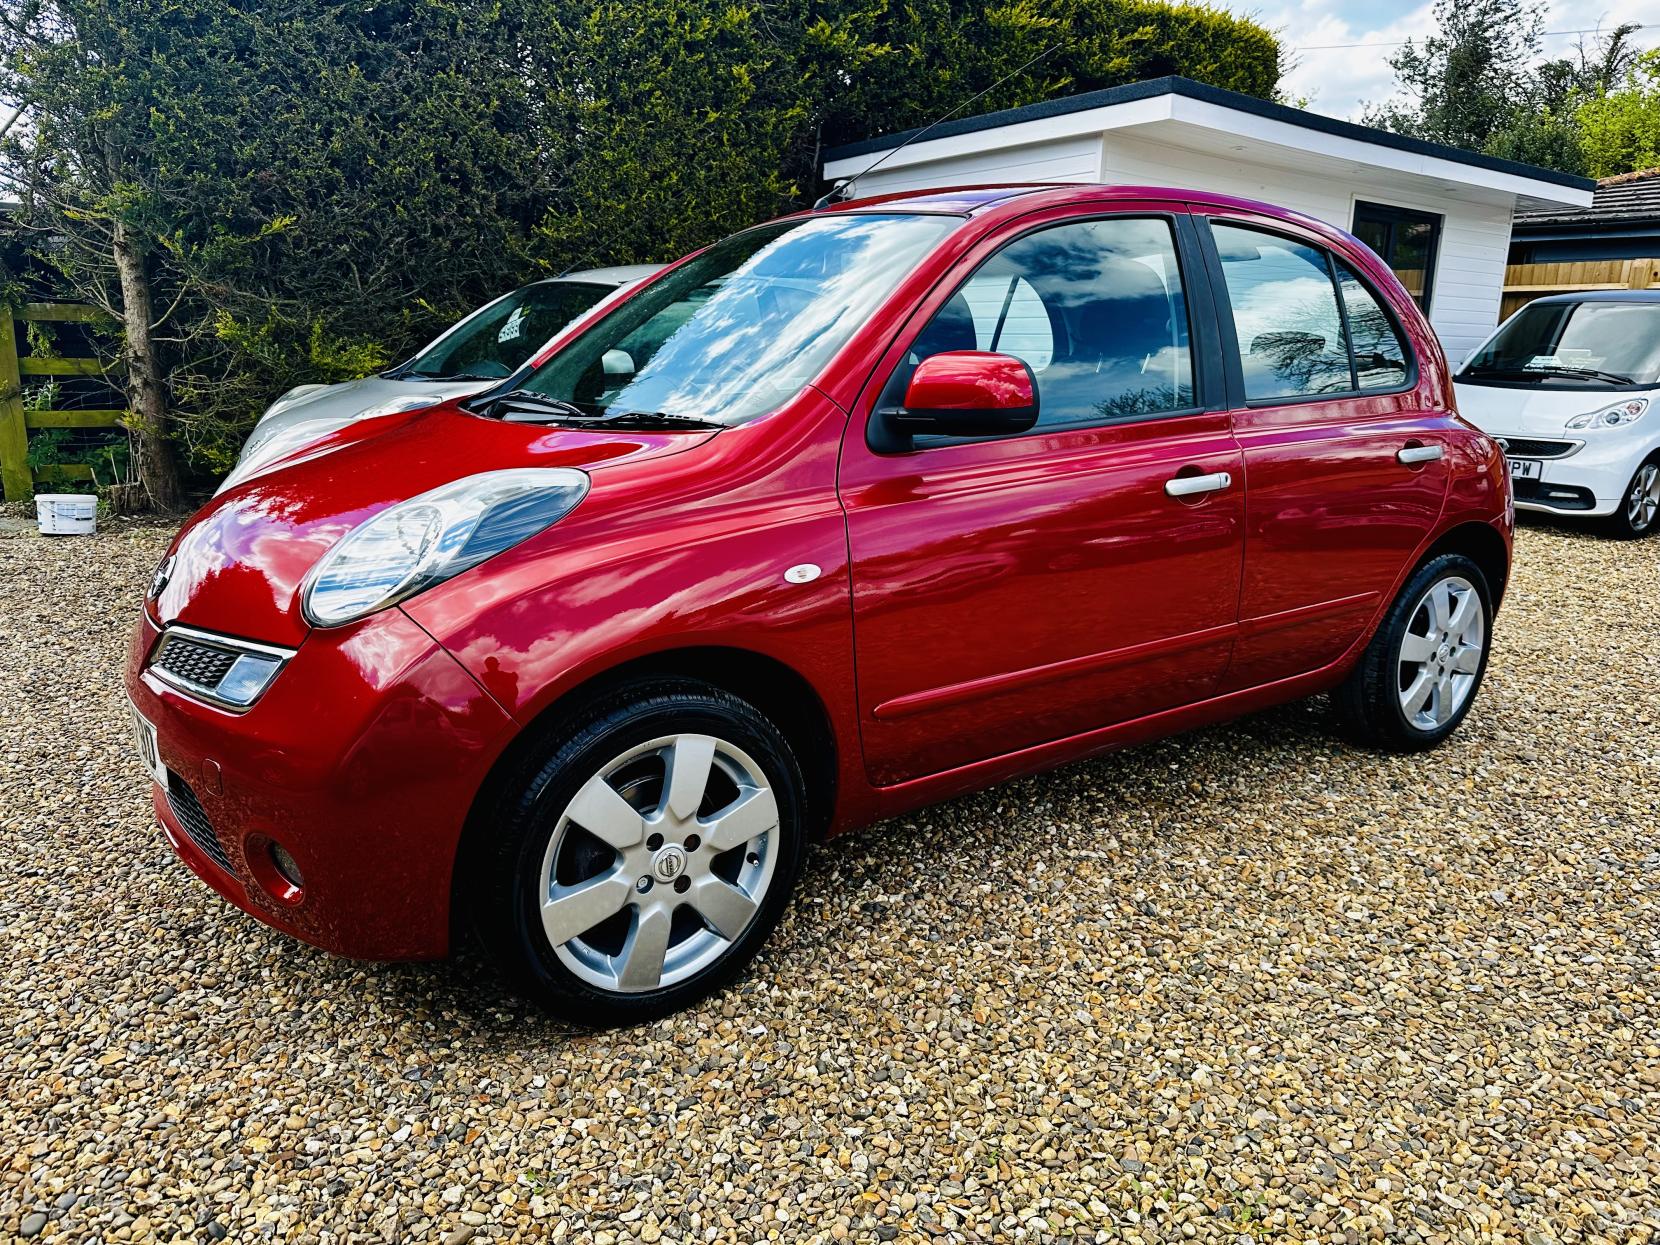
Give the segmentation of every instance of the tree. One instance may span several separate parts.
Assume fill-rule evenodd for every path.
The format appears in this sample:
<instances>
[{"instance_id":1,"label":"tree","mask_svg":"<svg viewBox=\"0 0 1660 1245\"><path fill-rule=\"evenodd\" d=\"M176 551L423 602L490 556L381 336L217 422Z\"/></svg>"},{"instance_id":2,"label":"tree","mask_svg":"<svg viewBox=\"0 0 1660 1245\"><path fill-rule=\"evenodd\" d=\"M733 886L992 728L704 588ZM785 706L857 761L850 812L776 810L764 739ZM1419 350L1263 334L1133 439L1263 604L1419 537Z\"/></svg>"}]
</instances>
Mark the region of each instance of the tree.
<instances>
[{"instance_id":1,"label":"tree","mask_svg":"<svg viewBox=\"0 0 1660 1245\"><path fill-rule=\"evenodd\" d=\"M1393 131L1480 151L1530 95L1530 66L1539 49L1544 7L1535 0L1437 0L1434 11L1437 31L1420 42L1409 41L1390 60L1406 98L1366 110L1367 122Z\"/></svg>"},{"instance_id":2,"label":"tree","mask_svg":"<svg viewBox=\"0 0 1660 1245\"><path fill-rule=\"evenodd\" d=\"M1660 166L1660 49L1653 49L1635 59L1626 72L1622 85L1606 94L1583 102L1576 113L1590 174L1601 178Z\"/></svg>"},{"instance_id":3,"label":"tree","mask_svg":"<svg viewBox=\"0 0 1660 1245\"><path fill-rule=\"evenodd\" d=\"M124 327L118 369L128 388L141 478L155 505L172 508L181 498L180 468L216 475L229 465L253 416L277 393L298 382L341 380L385 366L475 304L542 274L601 263L670 259L736 228L813 201L822 146L924 123L1007 76L976 111L1173 72L1269 98L1277 85L1279 46L1262 27L1215 10L1143 0L996 0L986 7L941 0L125 0L0 0L0 101L26 104L24 118L0 145L0 174L23 206L13 219L56 273L64 296L105 306Z\"/></svg>"}]
</instances>

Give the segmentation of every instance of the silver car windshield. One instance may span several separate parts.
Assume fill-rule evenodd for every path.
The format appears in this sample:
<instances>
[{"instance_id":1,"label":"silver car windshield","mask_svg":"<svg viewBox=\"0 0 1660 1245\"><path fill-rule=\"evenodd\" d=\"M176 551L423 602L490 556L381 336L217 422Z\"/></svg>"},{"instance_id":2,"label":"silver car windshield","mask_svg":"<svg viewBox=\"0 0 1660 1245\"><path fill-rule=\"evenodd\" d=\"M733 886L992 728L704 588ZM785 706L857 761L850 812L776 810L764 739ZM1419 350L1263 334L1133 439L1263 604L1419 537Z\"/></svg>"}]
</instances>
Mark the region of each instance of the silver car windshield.
<instances>
[{"instance_id":1,"label":"silver car windshield","mask_svg":"<svg viewBox=\"0 0 1660 1245\"><path fill-rule=\"evenodd\" d=\"M749 230L718 243L632 297L562 349L522 383L521 390L563 403L592 418L649 415L734 425L774 410L808 384L905 276L963 218L943 215L853 213L797 219Z\"/></svg>"},{"instance_id":2,"label":"silver car windshield","mask_svg":"<svg viewBox=\"0 0 1660 1245\"><path fill-rule=\"evenodd\" d=\"M1513 384L1569 384L1576 388L1609 389L1652 386L1660 382L1660 302L1585 301L1581 302L1536 302L1521 309L1468 361L1456 379L1462 382L1492 381Z\"/></svg>"},{"instance_id":3,"label":"silver car windshield","mask_svg":"<svg viewBox=\"0 0 1660 1245\"><path fill-rule=\"evenodd\" d=\"M614 290L615 286L598 283L561 280L540 282L515 291L481 308L458 324L395 372L396 377L421 380L503 379L518 369L551 337Z\"/></svg>"}]
</instances>

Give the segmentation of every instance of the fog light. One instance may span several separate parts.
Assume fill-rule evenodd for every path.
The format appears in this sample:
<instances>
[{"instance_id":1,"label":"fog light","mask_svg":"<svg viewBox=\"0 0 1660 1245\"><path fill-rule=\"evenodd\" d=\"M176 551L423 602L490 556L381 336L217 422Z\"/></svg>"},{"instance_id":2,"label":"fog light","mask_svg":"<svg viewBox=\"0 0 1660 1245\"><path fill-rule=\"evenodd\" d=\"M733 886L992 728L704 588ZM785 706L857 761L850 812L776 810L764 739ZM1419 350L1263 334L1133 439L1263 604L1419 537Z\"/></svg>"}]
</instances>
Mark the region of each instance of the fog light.
<instances>
[{"instance_id":1,"label":"fog light","mask_svg":"<svg viewBox=\"0 0 1660 1245\"><path fill-rule=\"evenodd\" d=\"M297 890L304 888L303 876L297 864L289 852L279 844L273 841L270 846L270 853L274 866L283 879Z\"/></svg>"}]
</instances>

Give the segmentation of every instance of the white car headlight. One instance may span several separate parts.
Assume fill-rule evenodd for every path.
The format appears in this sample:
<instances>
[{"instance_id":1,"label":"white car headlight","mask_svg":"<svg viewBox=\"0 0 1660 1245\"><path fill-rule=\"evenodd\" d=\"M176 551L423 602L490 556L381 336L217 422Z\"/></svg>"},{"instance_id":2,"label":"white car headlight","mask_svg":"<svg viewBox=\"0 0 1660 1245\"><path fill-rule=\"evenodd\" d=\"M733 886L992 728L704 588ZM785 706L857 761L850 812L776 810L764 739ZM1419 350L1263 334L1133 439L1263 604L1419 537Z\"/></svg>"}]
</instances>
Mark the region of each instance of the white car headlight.
<instances>
[{"instance_id":1,"label":"white car headlight","mask_svg":"<svg viewBox=\"0 0 1660 1245\"><path fill-rule=\"evenodd\" d=\"M526 468L485 472L447 484L392 506L351 531L317 562L302 585L302 608L307 621L318 627L338 626L383 609L466 570L540 532L571 511L588 492L588 475L570 468Z\"/></svg>"},{"instance_id":2,"label":"white car headlight","mask_svg":"<svg viewBox=\"0 0 1660 1245\"><path fill-rule=\"evenodd\" d=\"M1600 409L1580 415L1569 420L1565 427L1570 430L1580 430L1621 426L1634 422L1643 416L1649 406L1649 398L1638 397L1625 400Z\"/></svg>"}]
</instances>

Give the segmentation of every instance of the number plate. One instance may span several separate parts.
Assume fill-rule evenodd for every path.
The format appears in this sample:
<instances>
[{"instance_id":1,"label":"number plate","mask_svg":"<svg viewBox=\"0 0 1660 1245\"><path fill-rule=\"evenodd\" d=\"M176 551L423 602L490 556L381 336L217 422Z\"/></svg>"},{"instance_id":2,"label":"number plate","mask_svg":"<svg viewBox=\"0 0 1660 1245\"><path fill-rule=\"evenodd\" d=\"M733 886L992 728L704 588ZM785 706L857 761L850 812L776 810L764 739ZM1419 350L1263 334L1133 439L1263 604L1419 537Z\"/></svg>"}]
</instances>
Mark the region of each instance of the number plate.
<instances>
[{"instance_id":1,"label":"number plate","mask_svg":"<svg viewBox=\"0 0 1660 1245\"><path fill-rule=\"evenodd\" d=\"M1507 460L1509 465L1509 469L1513 479L1541 479L1542 467L1542 462L1538 460L1518 459L1512 458Z\"/></svg>"},{"instance_id":2,"label":"number plate","mask_svg":"<svg viewBox=\"0 0 1660 1245\"><path fill-rule=\"evenodd\" d=\"M137 711L136 707L128 704L130 719L141 760L152 780L165 785L167 780L166 768L160 762L156 728Z\"/></svg>"}]
</instances>

